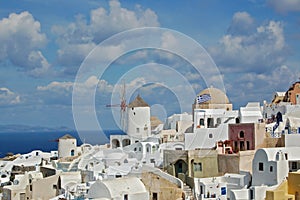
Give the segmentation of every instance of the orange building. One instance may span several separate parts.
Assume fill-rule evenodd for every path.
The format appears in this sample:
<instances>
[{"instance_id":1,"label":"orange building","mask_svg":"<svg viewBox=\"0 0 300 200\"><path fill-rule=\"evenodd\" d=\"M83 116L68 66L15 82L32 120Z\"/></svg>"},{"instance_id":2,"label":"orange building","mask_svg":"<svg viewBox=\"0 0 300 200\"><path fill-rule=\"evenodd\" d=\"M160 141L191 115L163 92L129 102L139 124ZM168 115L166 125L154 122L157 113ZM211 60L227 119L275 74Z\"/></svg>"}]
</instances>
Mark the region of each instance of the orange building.
<instances>
[{"instance_id":1,"label":"orange building","mask_svg":"<svg viewBox=\"0 0 300 200\"><path fill-rule=\"evenodd\" d=\"M292 106L293 105L299 104L300 106L300 82L295 82L288 90L285 95L284 100L284 102L291 102Z\"/></svg>"}]
</instances>

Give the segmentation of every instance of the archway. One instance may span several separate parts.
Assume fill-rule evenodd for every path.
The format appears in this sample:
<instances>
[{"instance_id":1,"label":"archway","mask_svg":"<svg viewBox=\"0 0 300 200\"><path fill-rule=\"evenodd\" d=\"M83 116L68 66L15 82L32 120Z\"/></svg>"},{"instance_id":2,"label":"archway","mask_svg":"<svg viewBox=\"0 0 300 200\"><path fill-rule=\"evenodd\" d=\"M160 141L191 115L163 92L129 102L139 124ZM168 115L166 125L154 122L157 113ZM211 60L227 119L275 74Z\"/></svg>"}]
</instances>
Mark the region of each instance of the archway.
<instances>
[{"instance_id":1,"label":"archway","mask_svg":"<svg viewBox=\"0 0 300 200\"><path fill-rule=\"evenodd\" d=\"M130 145L131 143L130 139L123 139L122 144L123 147Z\"/></svg>"},{"instance_id":2,"label":"archway","mask_svg":"<svg viewBox=\"0 0 300 200\"><path fill-rule=\"evenodd\" d=\"M174 165L175 169L175 175L177 178L179 173L186 174L187 170L188 170L188 166L186 162L180 159L179 161L178 159Z\"/></svg>"},{"instance_id":3,"label":"archway","mask_svg":"<svg viewBox=\"0 0 300 200\"><path fill-rule=\"evenodd\" d=\"M118 139L113 139L112 142L112 148L116 148L120 147L120 143Z\"/></svg>"}]
</instances>

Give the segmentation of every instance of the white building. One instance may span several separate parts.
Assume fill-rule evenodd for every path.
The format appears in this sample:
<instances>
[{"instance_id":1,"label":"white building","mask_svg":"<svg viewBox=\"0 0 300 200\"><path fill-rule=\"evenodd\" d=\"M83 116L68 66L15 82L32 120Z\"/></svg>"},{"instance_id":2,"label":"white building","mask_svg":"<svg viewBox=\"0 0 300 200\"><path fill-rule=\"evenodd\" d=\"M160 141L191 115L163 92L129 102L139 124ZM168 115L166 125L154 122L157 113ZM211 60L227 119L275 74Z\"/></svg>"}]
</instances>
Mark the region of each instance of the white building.
<instances>
[{"instance_id":1,"label":"white building","mask_svg":"<svg viewBox=\"0 0 300 200\"><path fill-rule=\"evenodd\" d=\"M238 116L238 111L229 111L222 109L194 109L194 133L185 133L185 150L191 150L199 148L212 148L216 146L216 142L228 140L228 123L235 123Z\"/></svg>"},{"instance_id":2,"label":"white building","mask_svg":"<svg viewBox=\"0 0 300 200\"><path fill-rule=\"evenodd\" d=\"M185 150L189 150L210 148L214 148L219 140L220 141L228 140L228 124L232 123L236 123L239 119L238 111L232 111L232 105L229 100L225 93L220 90L216 88L207 88L199 93L199 95L209 94L211 98L207 101L199 103L196 99L193 105L193 128L192 132L187 132L184 134Z\"/></svg>"},{"instance_id":3,"label":"white building","mask_svg":"<svg viewBox=\"0 0 300 200\"><path fill-rule=\"evenodd\" d=\"M275 189L288 177L288 173L292 171L297 171L300 167L300 154L299 156L300 147L285 147L281 148L263 148L256 151L252 164L252 186L249 188L238 189L234 189L230 191L230 200L243 200L247 199L264 200L266 196L266 191Z\"/></svg>"},{"instance_id":4,"label":"white building","mask_svg":"<svg viewBox=\"0 0 300 200\"><path fill-rule=\"evenodd\" d=\"M224 200L228 199L230 196L230 191L236 189L241 189L250 185L251 176L250 173L236 174L230 174L228 173L223 176L218 177L202 178L194 178L194 183L195 187L194 188L196 199L199 200L209 199L213 198L217 199Z\"/></svg>"},{"instance_id":5,"label":"white building","mask_svg":"<svg viewBox=\"0 0 300 200\"><path fill-rule=\"evenodd\" d=\"M131 137L140 139L144 139L150 136L151 132L150 113L150 106L142 99L140 95L138 95L127 107L127 128L126 133Z\"/></svg>"},{"instance_id":6,"label":"white building","mask_svg":"<svg viewBox=\"0 0 300 200\"><path fill-rule=\"evenodd\" d=\"M69 157L73 156L77 156L78 155L77 148L77 139L72 136L68 134L67 134L60 138L59 137L58 146L58 154L59 158Z\"/></svg>"},{"instance_id":7,"label":"white building","mask_svg":"<svg viewBox=\"0 0 300 200\"><path fill-rule=\"evenodd\" d=\"M300 167L300 147L288 147L284 148L265 148L257 150L254 157L252 167L253 177L252 186L259 186L264 185L271 186L280 184L288 175L288 171L297 171Z\"/></svg>"},{"instance_id":8,"label":"white building","mask_svg":"<svg viewBox=\"0 0 300 200\"><path fill-rule=\"evenodd\" d=\"M262 111L261 107L259 102L250 102L245 106L247 107L241 107L239 113L240 123L258 123L262 121L263 120Z\"/></svg>"},{"instance_id":9,"label":"white building","mask_svg":"<svg viewBox=\"0 0 300 200\"><path fill-rule=\"evenodd\" d=\"M99 199L123 200L149 200L149 195L144 185L140 179L135 177L130 177L126 178L120 178L108 180L101 181L99 180L94 183L91 187L88 193L88 198Z\"/></svg>"},{"instance_id":10,"label":"white building","mask_svg":"<svg viewBox=\"0 0 300 200\"><path fill-rule=\"evenodd\" d=\"M176 132L182 133L186 132L184 131L191 126L193 122L192 115L187 113L184 113L180 114L175 114L167 118L165 123L164 125L164 129L168 129L167 130L171 129L176 130Z\"/></svg>"}]
</instances>

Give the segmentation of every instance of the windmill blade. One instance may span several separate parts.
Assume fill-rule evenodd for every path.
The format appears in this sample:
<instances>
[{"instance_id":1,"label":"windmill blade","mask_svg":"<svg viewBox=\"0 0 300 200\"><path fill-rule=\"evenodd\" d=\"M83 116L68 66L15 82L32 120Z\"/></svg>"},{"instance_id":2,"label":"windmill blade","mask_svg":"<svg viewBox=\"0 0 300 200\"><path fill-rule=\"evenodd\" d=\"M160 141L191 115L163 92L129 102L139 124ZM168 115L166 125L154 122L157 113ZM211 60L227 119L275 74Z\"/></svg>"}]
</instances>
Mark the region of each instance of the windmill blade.
<instances>
[{"instance_id":1,"label":"windmill blade","mask_svg":"<svg viewBox=\"0 0 300 200\"><path fill-rule=\"evenodd\" d=\"M122 82L123 82L120 92L120 102L121 100L120 107L120 121L122 130L125 131L127 127L126 126L126 115L125 117L126 111L126 106L127 108L126 99L126 87L124 79Z\"/></svg>"}]
</instances>

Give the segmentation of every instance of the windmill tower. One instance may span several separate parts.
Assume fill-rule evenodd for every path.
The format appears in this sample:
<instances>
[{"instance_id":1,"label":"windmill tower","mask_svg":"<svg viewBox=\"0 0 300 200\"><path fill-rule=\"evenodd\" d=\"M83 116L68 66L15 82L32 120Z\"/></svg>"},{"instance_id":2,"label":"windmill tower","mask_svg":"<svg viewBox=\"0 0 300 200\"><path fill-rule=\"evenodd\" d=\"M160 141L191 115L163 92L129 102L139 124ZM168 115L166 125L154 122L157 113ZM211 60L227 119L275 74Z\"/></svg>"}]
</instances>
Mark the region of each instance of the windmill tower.
<instances>
[{"instance_id":1,"label":"windmill tower","mask_svg":"<svg viewBox=\"0 0 300 200\"><path fill-rule=\"evenodd\" d=\"M105 106L110 107L120 107L120 124L121 128L125 133L133 138L140 139L144 139L150 136L151 134L150 110L150 106L144 101L140 95L136 95L138 96L131 102L127 105L126 100L126 87L125 82L124 82L121 88L120 93L120 104L108 105Z\"/></svg>"},{"instance_id":2,"label":"windmill tower","mask_svg":"<svg viewBox=\"0 0 300 200\"><path fill-rule=\"evenodd\" d=\"M144 101L140 95L136 95L138 96L131 102L129 104L127 107L127 127L126 132L128 135L137 139L144 139L150 136L151 134L150 112L150 106Z\"/></svg>"}]
</instances>

